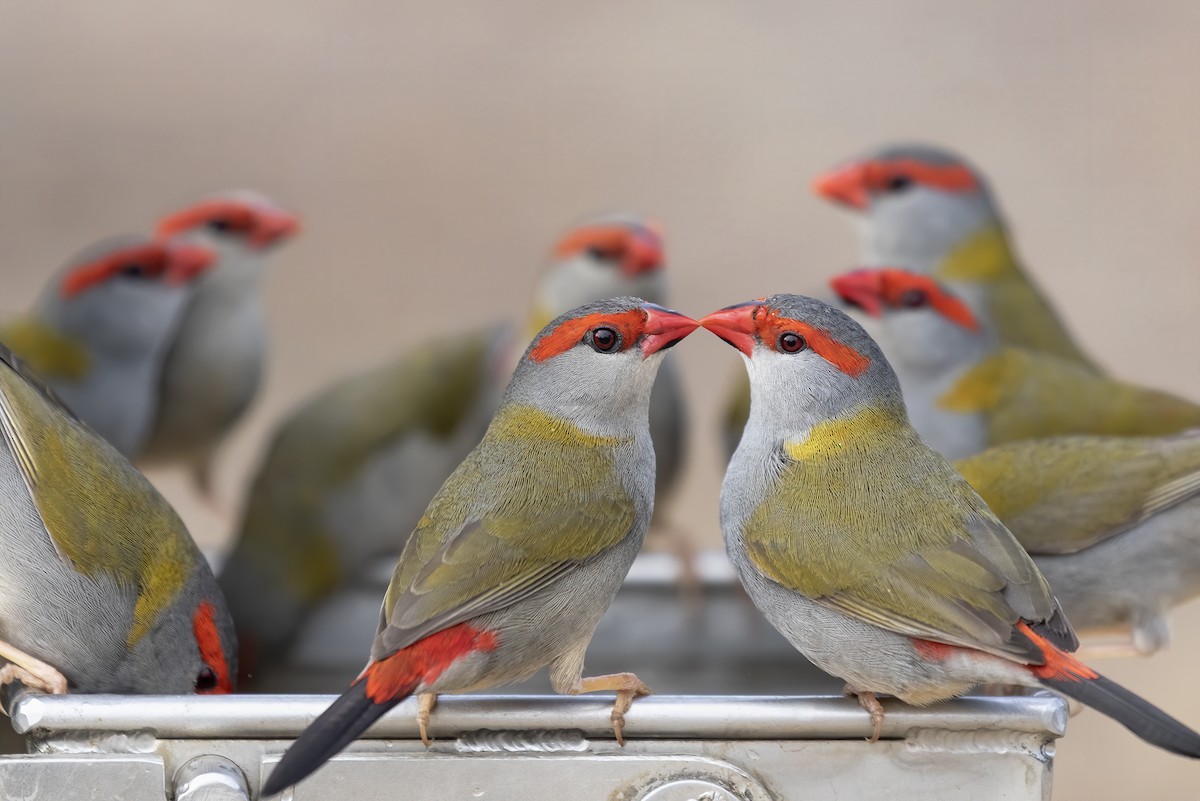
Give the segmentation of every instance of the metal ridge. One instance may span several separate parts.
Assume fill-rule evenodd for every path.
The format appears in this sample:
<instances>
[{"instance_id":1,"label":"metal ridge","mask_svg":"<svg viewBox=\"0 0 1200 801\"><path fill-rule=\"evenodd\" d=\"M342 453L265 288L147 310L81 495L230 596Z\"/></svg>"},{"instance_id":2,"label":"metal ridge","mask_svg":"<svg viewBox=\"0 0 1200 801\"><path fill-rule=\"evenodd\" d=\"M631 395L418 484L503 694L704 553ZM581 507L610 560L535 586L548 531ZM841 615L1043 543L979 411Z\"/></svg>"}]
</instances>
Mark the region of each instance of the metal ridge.
<instances>
[{"instance_id":1,"label":"metal ridge","mask_svg":"<svg viewBox=\"0 0 1200 801\"><path fill-rule=\"evenodd\" d=\"M99 732L152 732L157 738L293 739L332 702L334 696L298 695L163 696L73 695L49 696L24 692L11 705L13 727L20 733ZM788 740L855 739L870 736L870 719L854 699L837 696L661 696L638 699L626 716L625 736L630 739L733 740ZM443 738L476 731L574 730L598 739L610 737L611 697L509 696L441 696L431 722L430 735ZM1055 695L1045 694L1003 697L971 696L920 709L887 698L882 737L897 740L913 729L1011 731L1060 737L1066 732L1067 704ZM415 698L409 698L373 726L365 737L379 739L417 739Z\"/></svg>"}]
</instances>

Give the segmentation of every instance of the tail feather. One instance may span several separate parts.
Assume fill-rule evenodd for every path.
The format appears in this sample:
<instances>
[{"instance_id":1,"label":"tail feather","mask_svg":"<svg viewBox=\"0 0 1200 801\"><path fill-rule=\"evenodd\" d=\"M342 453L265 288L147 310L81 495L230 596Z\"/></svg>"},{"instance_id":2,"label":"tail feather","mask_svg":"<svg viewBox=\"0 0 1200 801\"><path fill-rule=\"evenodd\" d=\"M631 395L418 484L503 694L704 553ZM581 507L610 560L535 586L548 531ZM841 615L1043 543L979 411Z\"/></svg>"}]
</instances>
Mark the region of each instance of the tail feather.
<instances>
[{"instance_id":1,"label":"tail feather","mask_svg":"<svg viewBox=\"0 0 1200 801\"><path fill-rule=\"evenodd\" d=\"M1135 694L1101 675L1083 680L1041 678L1041 682L1047 687L1070 697L1114 719L1146 742L1182 756L1200 759L1200 734Z\"/></svg>"},{"instance_id":2,"label":"tail feather","mask_svg":"<svg viewBox=\"0 0 1200 801\"><path fill-rule=\"evenodd\" d=\"M1034 631L1023 621L1015 627L1034 644L1043 657L1043 664L1028 666L1043 685L1087 705L1119 722L1144 741L1178 755L1200 759L1200 734L1125 688L1099 674L1070 654L1061 650Z\"/></svg>"},{"instance_id":3,"label":"tail feather","mask_svg":"<svg viewBox=\"0 0 1200 801\"><path fill-rule=\"evenodd\" d=\"M338 698L293 742L263 786L262 794L264 798L278 793L307 777L357 738L372 724L414 691L417 686L416 680L410 686L398 688L399 692L389 698L374 701L368 691L368 676L363 676Z\"/></svg>"}]
</instances>

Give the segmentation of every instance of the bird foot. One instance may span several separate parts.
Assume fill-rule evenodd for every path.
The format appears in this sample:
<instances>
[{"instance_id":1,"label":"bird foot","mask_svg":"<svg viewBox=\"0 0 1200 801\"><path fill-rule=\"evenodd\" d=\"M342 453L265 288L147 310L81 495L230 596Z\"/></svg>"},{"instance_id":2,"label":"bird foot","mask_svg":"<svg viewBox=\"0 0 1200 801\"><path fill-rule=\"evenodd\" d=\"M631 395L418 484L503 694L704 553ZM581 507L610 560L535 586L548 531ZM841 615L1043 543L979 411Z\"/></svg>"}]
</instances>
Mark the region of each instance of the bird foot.
<instances>
[{"instance_id":1,"label":"bird foot","mask_svg":"<svg viewBox=\"0 0 1200 801\"><path fill-rule=\"evenodd\" d=\"M417 718L421 740L427 749L432 745L432 741L427 731L433 709L436 705L437 699L437 694L432 692L423 692L418 694L418 707Z\"/></svg>"},{"instance_id":2,"label":"bird foot","mask_svg":"<svg viewBox=\"0 0 1200 801\"><path fill-rule=\"evenodd\" d=\"M652 694L652 690L633 673L616 673L597 677L581 678L570 691L571 694L608 690L616 690L617 696L610 717L616 741L624 748L623 730L625 723L625 714L630 708L635 698Z\"/></svg>"},{"instance_id":3,"label":"bird foot","mask_svg":"<svg viewBox=\"0 0 1200 801\"><path fill-rule=\"evenodd\" d=\"M859 703L869 714L873 729L869 742L875 743L880 739L885 713L882 705L873 692L858 692L851 690L848 685L844 694L856 696Z\"/></svg>"},{"instance_id":4,"label":"bird foot","mask_svg":"<svg viewBox=\"0 0 1200 801\"><path fill-rule=\"evenodd\" d=\"M50 694L66 694L68 687L67 679L60 671L48 664L19 650L7 643L0 641L0 658L7 659L9 663L0 668L0 686L16 681L21 681L27 688Z\"/></svg>"}]
</instances>

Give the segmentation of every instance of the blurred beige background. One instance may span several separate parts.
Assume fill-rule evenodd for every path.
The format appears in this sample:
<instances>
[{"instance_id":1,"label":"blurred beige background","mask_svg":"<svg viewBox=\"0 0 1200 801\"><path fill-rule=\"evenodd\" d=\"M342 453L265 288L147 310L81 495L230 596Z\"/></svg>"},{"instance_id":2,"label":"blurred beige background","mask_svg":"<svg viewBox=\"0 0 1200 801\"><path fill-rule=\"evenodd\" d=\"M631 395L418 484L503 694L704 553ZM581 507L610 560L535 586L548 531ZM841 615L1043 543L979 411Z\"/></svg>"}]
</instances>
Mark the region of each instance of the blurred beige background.
<instances>
[{"instance_id":1,"label":"blurred beige background","mask_svg":"<svg viewBox=\"0 0 1200 801\"><path fill-rule=\"evenodd\" d=\"M273 356L265 394L224 454L219 484L226 515L199 504L177 475L156 476L204 543L225 538L266 434L287 407L331 379L461 325L524 313L528 289L554 236L581 215L621 208L655 215L666 223L676 308L692 314L774 291L816 291L829 273L849 266L855 254L848 223L807 191L814 173L881 141L914 137L958 147L986 169L1006 207L1029 265L1094 355L1118 374L1200 399L1200 343L1194 318L1200 298L1200 5L1191 2L1022 4L941 0L895 3L536 2L233 1L175 4L138 0L97 3L8 2L0 18L0 230L5 311L24 308L49 272L85 244L109 233L147 228L157 214L204 192L238 186L256 187L304 215L305 235L281 252L266 282ZM1095 713L1083 713L1058 751L1055 799L1195 799L1196 766L1150 748ZM697 440L677 516L708 543L718 543L715 418L737 357L713 338L700 335L675 352L686 373ZM1200 727L1200 604L1176 615L1176 648L1152 660L1108 663L1105 672Z\"/></svg>"}]
</instances>

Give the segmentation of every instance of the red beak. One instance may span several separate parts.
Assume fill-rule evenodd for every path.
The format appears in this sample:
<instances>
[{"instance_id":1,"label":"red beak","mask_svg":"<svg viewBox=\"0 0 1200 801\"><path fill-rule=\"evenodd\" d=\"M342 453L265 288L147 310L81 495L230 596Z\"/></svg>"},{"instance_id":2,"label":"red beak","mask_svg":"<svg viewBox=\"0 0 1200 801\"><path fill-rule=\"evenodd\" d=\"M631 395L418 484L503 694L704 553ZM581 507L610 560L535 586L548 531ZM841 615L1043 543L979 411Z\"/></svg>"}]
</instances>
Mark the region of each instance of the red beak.
<instances>
[{"instance_id":1,"label":"red beak","mask_svg":"<svg viewBox=\"0 0 1200 801\"><path fill-rule=\"evenodd\" d=\"M813 191L818 195L828 200L863 211L869 206L870 197L867 187L867 164L852 164L819 175L813 182Z\"/></svg>"},{"instance_id":2,"label":"red beak","mask_svg":"<svg viewBox=\"0 0 1200 801\"><path fill-rule=\"evenodd\" d=\"M651 303L645 303L642 308L646 311L645 336L642 343L643 358L647 358L653 354L671 347L688 335L699 326L698 322L686 316Z\"/></svg>"},{"instance_id":3,"label":"red beak","mask_svg":"<svg viewBox=\"0 0 1200 801\"><path fill-rule=\"evenodd\" d=\"M258 248L264 248L270 246L283 239L298 233L300 229L300 223L298 217L280 209L270 208L261 208L256 211L255 225L249 237L250 244Z\"/></svg>"},{"instance_id":4,"label":"red beak","mask_svg":"<svg viewBox=\"0 0 1200 801\"><path fill-rule=\"evenodd\" d=\"M212 250L198 245L186 244L168 244L168 261L165 273L165 282L169 285L177 285L189 283L207 270L214 263L215 255Z\"/></svg>"},{"instance_id":5,"label":"red beak","mask_svg":"<svg viewBox=\"0 0 1200 801\"><path fill-rule=\"evenodd\" d=\"M662 266L664 259L661 237L655 229L650 228L637 231L630 236L621 265L622 274L630 278L657 270Z\"/></svg>"},{"instance_id":6,"label":"red beak","mask_svg":"<svg viewBox=\"0 0 1200 801\"><path fill-rule=\"evenodd\" d=\"M855 270L836 276L830 280L831 287L847 304L861 308L870 315L876 317L882 316L884 303L883 273L879 270L863 269Z\"/></svg>"},{"instance_id":7,"label":"red beak","mask_svg":"<svg viewBox=\"0 0 1200 801\"><path fill-rule=\"evenodd\" d=\"M702 318L699 324L743 353L747 357L751 356L754 348L756 333L754 314L761 304L757 302L747 302L719 310Z\"/></svg>"}]
</instances>

